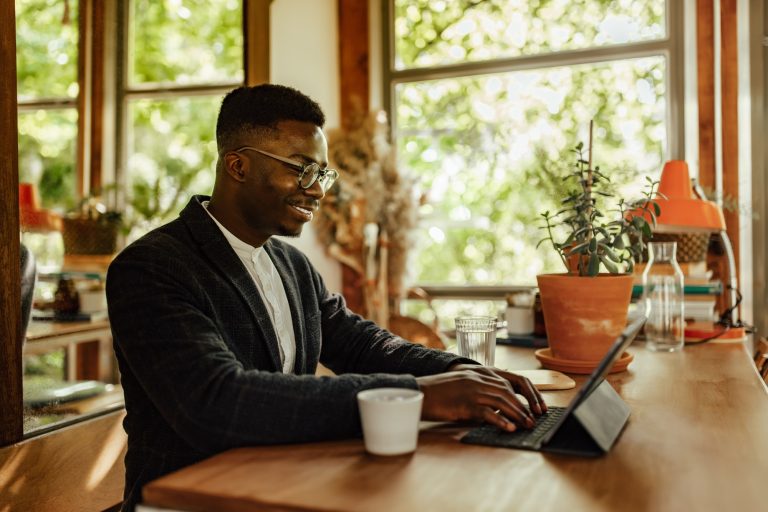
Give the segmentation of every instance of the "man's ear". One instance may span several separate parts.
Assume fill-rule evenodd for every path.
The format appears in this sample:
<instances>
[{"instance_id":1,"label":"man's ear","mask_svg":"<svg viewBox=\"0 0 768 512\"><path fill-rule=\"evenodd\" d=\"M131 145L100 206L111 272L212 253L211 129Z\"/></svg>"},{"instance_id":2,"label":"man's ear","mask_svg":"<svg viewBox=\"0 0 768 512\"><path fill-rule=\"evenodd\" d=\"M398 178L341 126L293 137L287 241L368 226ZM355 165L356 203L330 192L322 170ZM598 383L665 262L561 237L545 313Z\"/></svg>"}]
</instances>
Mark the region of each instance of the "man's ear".
<instances>
[{"instance_id":1,"label":"man's ear","mask_svg":"<svg viewBox=\"0 0 768 512\"><path fill-rule=\"evenodd\" d=\"M245 182L245 172L247 171L248 161L241 156L234 152L229 152L224 157L224 163L227 174L238 182Z\"/></svg>"}]
</instances>

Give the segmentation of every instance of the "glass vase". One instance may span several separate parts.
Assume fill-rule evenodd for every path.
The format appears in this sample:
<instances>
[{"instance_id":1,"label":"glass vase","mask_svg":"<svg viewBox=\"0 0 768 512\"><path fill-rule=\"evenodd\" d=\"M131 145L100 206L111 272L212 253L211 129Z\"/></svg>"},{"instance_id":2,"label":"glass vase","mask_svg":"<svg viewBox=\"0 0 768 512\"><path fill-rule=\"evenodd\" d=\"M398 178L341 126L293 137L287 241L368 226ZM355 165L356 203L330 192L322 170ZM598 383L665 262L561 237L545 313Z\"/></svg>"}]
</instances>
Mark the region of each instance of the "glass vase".
<instances>
[{"instance_id":1,"label":"glass vase","mask_svg":"<svg viewBox=\"0 0 768 512\"><path fill-rule=\"evenodd\" d=\"M649 350L671 352L682 349L684 345L684 276L676 260L676 242L649 242L648 247L649 260L642 276L643 292L643 300L646 310L647 320L644 330L647 342L646 346Z\"/></svg>"}]
</instances>

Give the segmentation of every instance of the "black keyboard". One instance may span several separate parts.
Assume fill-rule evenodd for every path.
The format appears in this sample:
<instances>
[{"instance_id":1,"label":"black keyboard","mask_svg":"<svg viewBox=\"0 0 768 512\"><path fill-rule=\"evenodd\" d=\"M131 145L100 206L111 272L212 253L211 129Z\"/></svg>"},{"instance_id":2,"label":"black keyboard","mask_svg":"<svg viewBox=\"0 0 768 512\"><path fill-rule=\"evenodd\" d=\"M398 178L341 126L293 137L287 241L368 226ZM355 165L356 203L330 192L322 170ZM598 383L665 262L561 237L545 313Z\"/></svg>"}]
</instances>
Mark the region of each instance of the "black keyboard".
<instances>
[{"instance_id":1,"label":"black keyboard","mask_svg":"<svg viewBox=\"0 0 768 512\"><path fill-rule=\"evenodd\" d=\"M517 431L523 439L523 444L527 446L538 446L541 440L559 420L567 409L564 407L549 407L547 412L536 418L536 423L533 429L529 430L520 429Z\"/></svg>"},{"instance_id":2,"label":"black keyboard","mask_svg":"<svg viewBox=\"0 0 768 512\"><path fill-rule=\"evenodd\" d=\"M536 423L533 429L527 430L519 427L515 432L507 432L491 425L485 425L471 430L460 440L465 443L508 447L513 448L536 449L540 447L542 439L560 419L566 411L566 407L555 407L549 406L547 412L538 417L534 416Z\"/></svg>"}]
</instances>

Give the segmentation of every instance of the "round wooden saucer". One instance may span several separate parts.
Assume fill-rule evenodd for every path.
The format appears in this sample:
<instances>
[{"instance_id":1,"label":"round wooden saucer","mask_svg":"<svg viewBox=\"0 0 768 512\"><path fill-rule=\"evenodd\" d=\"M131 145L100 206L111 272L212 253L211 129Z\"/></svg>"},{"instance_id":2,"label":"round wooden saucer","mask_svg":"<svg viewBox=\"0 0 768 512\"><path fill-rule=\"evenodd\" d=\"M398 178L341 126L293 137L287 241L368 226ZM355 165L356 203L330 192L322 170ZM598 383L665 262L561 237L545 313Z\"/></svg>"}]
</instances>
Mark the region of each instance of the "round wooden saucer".
<instances>
[{"instance_id":1,"label":"round wooden saucer","mask_svg":"<svg viewBox=\"0 0 768 512\"><path fill-rule=\"evenodd\" d=\"M600 361L587 361L560 359L553 356L550 348L543 348L535 351L535 355L544 368L555 370L567 373L582 374L589 374L596 368ZM618 360L614 364L609 373L614 373L626 370L629 364L633 359L633 355L628 352L624 352Z\"/></svg>"}]
</instances>

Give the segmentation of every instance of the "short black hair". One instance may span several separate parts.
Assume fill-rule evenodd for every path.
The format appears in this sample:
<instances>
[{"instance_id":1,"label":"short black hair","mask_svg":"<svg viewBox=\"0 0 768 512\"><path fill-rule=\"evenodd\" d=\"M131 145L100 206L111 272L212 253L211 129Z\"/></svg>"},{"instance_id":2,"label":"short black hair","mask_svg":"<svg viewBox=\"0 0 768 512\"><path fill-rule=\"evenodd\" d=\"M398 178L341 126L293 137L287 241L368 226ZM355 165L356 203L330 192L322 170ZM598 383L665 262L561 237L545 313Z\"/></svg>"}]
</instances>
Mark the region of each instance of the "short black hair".
<instances>
[{"instance_id":1,"label":"short black hair","mask_svg":"<svg viewBox=\"0 0 768 512\"><path fill-rule=\"evenodd\" d=\"M264 135L275 129L278 122L289 120L308 122L322 128L325 122L325 116L318 103L294 88L273 84L262 84L255 86L243 86L230 91L223 99L217 120L216 131L217 144L219 151L233 148L243 144L242 139L249 134Z\"/></svg>"}]
</instances>

